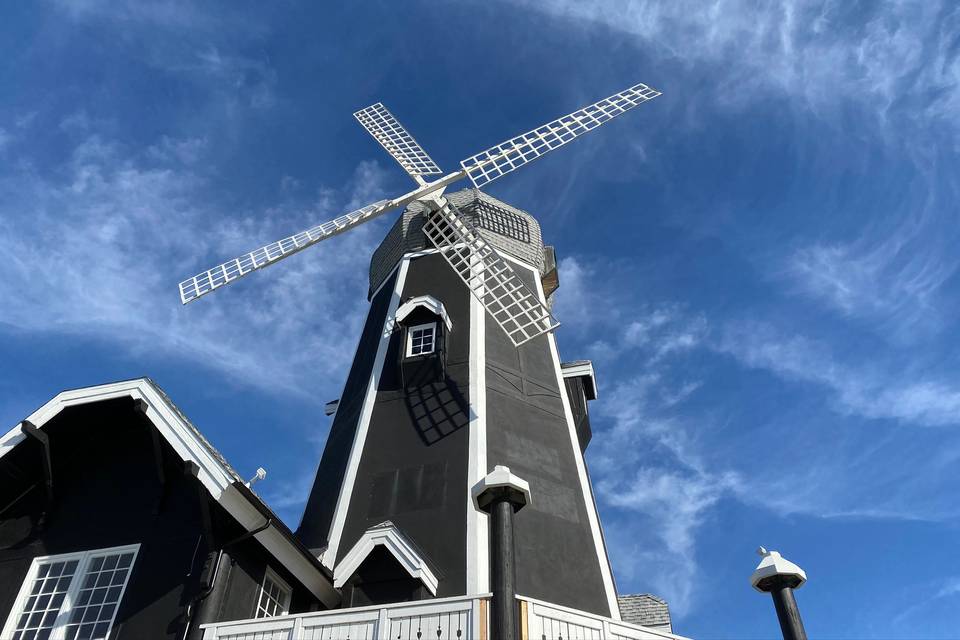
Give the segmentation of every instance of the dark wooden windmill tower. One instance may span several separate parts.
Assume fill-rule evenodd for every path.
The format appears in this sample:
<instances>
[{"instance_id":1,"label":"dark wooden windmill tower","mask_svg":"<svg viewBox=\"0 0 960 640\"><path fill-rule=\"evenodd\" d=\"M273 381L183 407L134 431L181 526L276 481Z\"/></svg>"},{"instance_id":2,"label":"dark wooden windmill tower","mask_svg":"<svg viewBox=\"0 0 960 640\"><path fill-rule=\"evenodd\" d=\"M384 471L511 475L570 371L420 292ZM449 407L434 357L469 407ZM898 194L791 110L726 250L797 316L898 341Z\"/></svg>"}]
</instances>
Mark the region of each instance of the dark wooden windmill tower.
<instances>
[{"instance_id":1,"label":"dark wooden windmill tower","mask_svg":"<svg viewBox=\"0 0 960 640\"><path fill-rule=\"evenodd\" d=\"M528 214L479 191L482 186L660 93L640 84L462 161L462 169L428 183L424 178L442 171L382 105L377 104L354 115L417 182L417 189L392 200L384 200L221 265L180 284L184 304L266 265L398 207L405 210L372 257L370 272L370 308L297 535L331 571L349 606L413 599L486 593L491 590L490 517L475 503L476 486L500 465L529 484L530 504L515 516L516 590L528 597L619 619L616 593L583 453L590 435L582 426L587 401L597 393L589 363L562 366L552 331L557 325L550 312L550 296L556 287L552 250L543 246L538 222ZM444 188L467 176L475 188L444 195Z\"/></svg>"}]
</instances>

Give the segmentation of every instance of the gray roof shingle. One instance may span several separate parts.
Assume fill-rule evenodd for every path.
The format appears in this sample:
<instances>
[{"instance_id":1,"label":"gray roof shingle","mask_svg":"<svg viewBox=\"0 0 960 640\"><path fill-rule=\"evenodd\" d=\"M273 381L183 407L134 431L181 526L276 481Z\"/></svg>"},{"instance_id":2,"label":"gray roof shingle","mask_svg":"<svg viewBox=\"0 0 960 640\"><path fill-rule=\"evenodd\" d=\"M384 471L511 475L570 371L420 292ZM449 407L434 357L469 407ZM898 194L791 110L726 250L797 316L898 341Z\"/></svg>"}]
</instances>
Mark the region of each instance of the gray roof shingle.
<instances>
[{"instance_id":1,"label":"gray roof shingle","mask_svg":"<svg viewBox=\"0 0 960 640\"><path fill-rule=\"evenodd\" d=\"M618 602L622 620L629 623L640 625L663 631L672 632L672 628L668 604L665 600L651 594L618 595Z\"/></svg>"}]
</instances>

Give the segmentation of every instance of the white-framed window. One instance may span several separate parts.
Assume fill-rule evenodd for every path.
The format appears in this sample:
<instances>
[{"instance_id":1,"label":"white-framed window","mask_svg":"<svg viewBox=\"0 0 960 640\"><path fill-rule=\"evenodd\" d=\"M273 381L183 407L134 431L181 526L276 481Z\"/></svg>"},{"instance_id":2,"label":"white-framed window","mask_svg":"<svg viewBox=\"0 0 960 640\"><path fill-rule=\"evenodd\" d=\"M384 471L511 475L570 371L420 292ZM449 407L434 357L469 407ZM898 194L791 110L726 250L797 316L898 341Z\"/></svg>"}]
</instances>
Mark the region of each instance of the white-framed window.
<instances>
[{"instance_id":1,"label":"white-framed window","mask_svg":"<svg viewBox=\"0 0 960 640\"><path fill-rule=\"evenodd\" d=\"M434 352L436 344L436 323L428 323L409 327L407 333L408 337L407 342L406 356L409 357L429 354Z\"/></svg>"},{"instance_id":2,"label":"white-framed window","mask_svg":"<svg viewBox=\"0 0 960 640\"><path fill-rule=\"evenodd\" d=\"M108 637L140 546L136 544L125 546L34 558L0 637L13 640L102 640Z\"/></svg>"},{"instance_id":3,"label":"white-framed window","mask_svg":"<svg viewBox=\"0 0 960 640\"><path fill-rule=\"evenodd\" d=\"M257 603L256 618L266 618L289 613L292 591L289 585L284 581L271 569L267 566Z\"/></svg>"}]
</instances>

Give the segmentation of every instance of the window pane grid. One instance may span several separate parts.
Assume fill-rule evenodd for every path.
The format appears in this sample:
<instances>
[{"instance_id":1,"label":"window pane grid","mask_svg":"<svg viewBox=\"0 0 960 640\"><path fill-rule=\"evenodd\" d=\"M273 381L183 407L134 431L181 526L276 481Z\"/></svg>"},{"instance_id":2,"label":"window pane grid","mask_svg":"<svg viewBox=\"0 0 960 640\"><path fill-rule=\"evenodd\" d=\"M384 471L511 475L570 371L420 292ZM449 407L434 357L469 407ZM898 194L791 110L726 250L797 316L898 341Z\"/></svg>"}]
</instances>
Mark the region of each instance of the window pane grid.
<instances>
[{"instance_id":1,"label":"window pane grid","mask_svg":"<svg viewBox=\"0 0 960 640\"><path fill-rule=\"evenodd\" d=\"M66 628L66 640L92 640L96 638L104 638L115 613L133 558L133 553L115 555L93 558L85 574L81 589L79 591Z\"/></svg>"},{"instance_id":2,"label":"window pane grid","mask_svg":"<svg viewBox=\"0 0 960 640\"><path fill-rule=\"evenodd\" d=\"M18 640L45 639L49 637L61 608L78 564L78 560L48 562L40 566L30 591L30 595L22 610L14 630L13 639Z\"/></svg>"},{"instance_id":3,"label":"window pane grid","mask_svg":"<svg viewBox=\"0 0 960 640\"><path fill-rule=\"evenodd\" d=\"M19 603L7 623L5 638L16 640L47 640L54 638L69 640L104 640L109 632L136 554L137 548L124 547L108 550L76 553L36 559L18 598Z\"/></svg>"},{"instance_id":4,"label":"window pane grid","mask_svg":"<svg viewBox=\"0 0 960 640\"><path fill-rule=\"evenodd\" d=\"M411 328L410 333L409 355L414 356L432 353L434 350L434 340L435 334L434 329L434 325L429 325L424 327Z\"/></svg>"},{"instance_id":5,"label":"window pane grid","mask_svg":"<svg viewBox=\"0 0 960 640\"><path fill-rule=\"evenodd\" d=\"M258 602L256 616L258 618L272 617L279 615L284 615L287 611L290 594L289 590L285 588L272 579L270 575L265 576Z\"/></svg>"}]
</instances>

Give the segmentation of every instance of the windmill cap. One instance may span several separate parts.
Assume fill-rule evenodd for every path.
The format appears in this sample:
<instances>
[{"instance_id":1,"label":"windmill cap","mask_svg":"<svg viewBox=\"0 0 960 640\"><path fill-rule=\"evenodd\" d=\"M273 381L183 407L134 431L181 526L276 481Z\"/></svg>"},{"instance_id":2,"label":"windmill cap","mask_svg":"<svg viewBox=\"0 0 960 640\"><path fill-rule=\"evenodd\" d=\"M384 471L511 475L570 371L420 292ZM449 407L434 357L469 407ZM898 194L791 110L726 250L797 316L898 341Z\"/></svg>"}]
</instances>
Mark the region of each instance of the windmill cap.
<instances>
[{"instance_id":1,"label":"windmill cap","mask_svg":"<svg viewBox=\"0 0 960 640\"><path fill-rule=\"evenodd\" d=\"M768 592L775 584L785 583L792 588L798 588L806 582L807 578L805 573L799 566L784 558L776 551L768 551L762 547L758 551L763 557L756 569L750 577L751 586L759 592Z\"/></svg>"}]
</instances>

